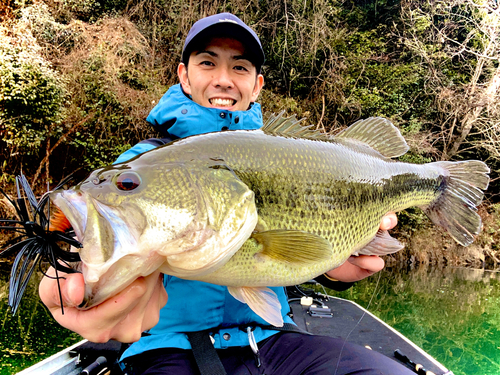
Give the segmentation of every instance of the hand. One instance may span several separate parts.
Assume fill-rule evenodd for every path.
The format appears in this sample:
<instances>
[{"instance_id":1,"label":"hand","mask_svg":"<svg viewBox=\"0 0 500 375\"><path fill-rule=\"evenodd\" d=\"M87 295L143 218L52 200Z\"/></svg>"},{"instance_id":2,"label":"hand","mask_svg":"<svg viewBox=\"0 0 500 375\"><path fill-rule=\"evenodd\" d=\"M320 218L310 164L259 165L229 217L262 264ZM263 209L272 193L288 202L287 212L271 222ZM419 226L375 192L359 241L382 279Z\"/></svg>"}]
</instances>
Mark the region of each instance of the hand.
<instances>
[{"instance_id":1,"label":"hand","mask_svg":"<svg viewBox=\"0 0 500 375\"><path fill-rule=\"evenodd\" d=\"M155 326L159 320L159 310L166 304L168 297L162 282L163 278L158 270L151 275L137 279L123 291L100 304L87 310L81 310L76 307L83 302L84 292L84 285L83 274L62 274L66 279L60 279L61 290L64 309L64 316L61 312L60 302L56 280L44 277L40 283L39 292L41 299L58 323L92 342L101 343L114 339L123 342L133 342L139 340L142 332ZM54 269L50 268L47 274L51 276L55 275Z\"/></svg>"},{"instance_id":2,"label":"hand","mask_svg":"<svg viewBox=\"0 0 500 375\"><path fill-rule=\"evenodd\" d=\"M385 265L385 261L377 255L361 255L359 256L352 256L344 263L340 266L332 270L327 272L327 276L343 282L355 282L370 276L383 269ZM394 228L397 224L397 216L393 213L389 213L382 218L380 226L380 230L388 230Z\"/></svg>"}]
</instances>

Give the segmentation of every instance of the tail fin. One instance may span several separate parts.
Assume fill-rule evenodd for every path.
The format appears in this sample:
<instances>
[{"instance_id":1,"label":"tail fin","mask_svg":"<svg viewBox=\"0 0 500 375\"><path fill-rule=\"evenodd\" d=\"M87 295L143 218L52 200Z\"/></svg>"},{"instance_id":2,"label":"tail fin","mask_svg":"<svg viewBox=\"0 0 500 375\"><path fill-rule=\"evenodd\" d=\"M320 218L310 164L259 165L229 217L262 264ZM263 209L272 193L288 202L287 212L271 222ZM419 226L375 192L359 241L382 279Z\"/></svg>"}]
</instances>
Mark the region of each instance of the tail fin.
<instances>
[{"instance_id":1,"label":"tail fin","mask_svg":"<svg viewBox=\"0 0 500 375\"><path fill-rule=\"evenodd\" d=\"M486 164L480 161L465 161L461 162L437 162L433 164L448 170L448 177L444 183L444 190L440 198L424 209L429 218L436 224L444 227L457 242L466 247L473 242L474 236L479 233L481 226L481 217L476 213L477 207L481 202L483 197L483 192L488 186L489 182L489 178L488 174L490 170Z\"/></svg>"}]
</instances>

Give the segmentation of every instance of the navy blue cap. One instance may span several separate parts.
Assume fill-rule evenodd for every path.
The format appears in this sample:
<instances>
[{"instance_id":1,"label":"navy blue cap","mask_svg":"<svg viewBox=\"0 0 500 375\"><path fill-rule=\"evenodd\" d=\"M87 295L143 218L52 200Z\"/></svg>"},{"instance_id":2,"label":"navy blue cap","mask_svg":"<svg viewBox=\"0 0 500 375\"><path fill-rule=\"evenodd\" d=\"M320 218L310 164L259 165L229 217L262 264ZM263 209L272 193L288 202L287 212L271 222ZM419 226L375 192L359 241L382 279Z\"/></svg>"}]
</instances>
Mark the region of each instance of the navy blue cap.
<instances>
[{"instance_id":1,"label":"navy blue cap","mask_svg":"<svg viewBox=\"0 0 500 375\"><path fill-rule=\"evenodd\" d=\"M260 41L256 33L240 19L236 16L230 13L221 13L200 19L193 25L188 34L185 41L182 53L182 62L187 64L190 55L193 50L212 37L218 37L225 36L237 39L242 43L249 55L249 59L256 67L258 73L265 61L264 52Z\"/></svg>"}]
</instances>

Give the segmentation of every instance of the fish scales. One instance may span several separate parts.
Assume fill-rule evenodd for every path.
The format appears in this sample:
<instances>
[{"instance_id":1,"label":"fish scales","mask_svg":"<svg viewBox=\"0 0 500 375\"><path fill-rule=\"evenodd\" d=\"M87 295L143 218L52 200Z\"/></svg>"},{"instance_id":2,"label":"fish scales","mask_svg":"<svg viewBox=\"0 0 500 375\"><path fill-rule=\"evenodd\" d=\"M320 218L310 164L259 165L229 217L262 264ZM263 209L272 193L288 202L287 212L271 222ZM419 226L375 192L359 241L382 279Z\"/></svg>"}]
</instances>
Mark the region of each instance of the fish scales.
<instances>
[{"instance_id":1,"label":"fish scales","mask_svg":"<svg viewBox=\"0 0 500 375\"><path fill-rule=\"evenodd\" d=\"M475 211L489 182L487 165L479 161L438 162L421 165L398 162L390 159L405 153L408 147L398 130L387 119L377 118L361 120L334 137L319 134L298 125L296 119L271 119L262 131L229 131L193 136L147 152L127 162L94 171L87 180L69 190L52 192L51 199L70 222L83 246L81 254L86 287L85 308L90 308L123 289L138 277L147 275L157 269L170 275L228 286L230 293L270 323L278 326L282 324L279 302L269 286L291 285L306 281L342 264L353 254L387 254L401 249L402 245L379 228L381 218L387 213L413 206L421 207L435 223L445 228L456 241L463 245L469 245L480 230L481 220Z\"/></svg>"},{"instance_id":2,"label":"fish scales","mask_svg":"<svg viewBox=\"0 0 500 375\"><path fill-rule=\"evenodd\" d=\"M327 143L311 140L295 140L263 134L243 132L216 133L202 138L185 140L190 147L202 149L201 157L217 156L253 191L260 218L266 222L269 229L291 228L318 233L323 230L329 241L337 243L335 239L336 227L352 223L353 214L366 211L371 216L363 221L372 223L369 229L370 235L374 235L373 231L377 228L382 216L389 211L399 210L404 206L413 205L418 206L429 202L435 198L441 183L438 169L411 164L396 163L388 159L357 153L335 142ZM341 234L345 237L352 237L357 244L359 237L355 233L362 233L363 238L368 228L361 231L351 225L353 233ZM167 156L167 160L179 160L179 155L175 149L179 144L163 149L173 156ZM262 147L273 149L271 153L261 152ZM276 160L284 161L283 165L275 166ZM292 160L301 159L305 162L294 164Z\"/></svg>"},{"instance_id":3,"label":"fish scales","mask_svg":"<svg viewBox=\"0 0 500 375\"><path fill-rule=\"evenodd\" d=\"M245 246L221 269L201 279L207 281L238 286L251 285L266 286L278 286L288 282L293 284L305 281L311 277L332 269L341 264L355 251L367 244L376 234L381 219L387 212L400 210L410 206L421 206L436 199L443 181L441 168L394 162L389 159L356 152L336 142L324 143L312 140L294 140L262 134L249 134L235 132L214 135L214 142L203 142L205 152L219 155L242 181L255 193L255 200L260 220L266 223L266 230L277 229L295 229L316 234L327 239L332 245L331 260L315 267L308 265L301 267L285 262L279 265L283 267L282 273L276 269L277 265L273 263L262 272L270 276L260 280L251 265L253 257L258 251L256 247L251 245ZM273 153L259 152L259 145L273 143ZM273 169L275 159L287 161ZM363 171L377 171L371 174ZM297 158L301 162L293 163ZM259 156L258 162L253 161ZM263 140L272 137L270 141Z\"/></svg>"}]
</instances>

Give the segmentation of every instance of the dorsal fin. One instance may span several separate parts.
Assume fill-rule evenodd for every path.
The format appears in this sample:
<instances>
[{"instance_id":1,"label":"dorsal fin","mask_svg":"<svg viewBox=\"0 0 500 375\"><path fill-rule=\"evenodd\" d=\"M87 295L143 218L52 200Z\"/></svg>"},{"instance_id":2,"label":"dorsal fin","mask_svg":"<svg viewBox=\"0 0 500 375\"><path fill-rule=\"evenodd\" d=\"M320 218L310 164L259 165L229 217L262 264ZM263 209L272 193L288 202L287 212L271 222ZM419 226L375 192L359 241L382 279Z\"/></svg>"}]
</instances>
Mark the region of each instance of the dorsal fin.
<instances>
[{"instance_id":1,"label":"dorsal fin","mask_svg":"<svg viewBox=\"0 0 500 375\"><path fill-rule=\"evenodd\" d=\"M267 117L261 130L267 134L276 135L285 137L296 138L316 139L318 140L331 141L331 137L316 130L312 129L312 125L304 126L300 124L305 118L298 120L295 115L288 117L283 117L285 110L277 114L266 113L265 117Z\"/></svg>"},{"instance_id":2,"label":"dorsal fin","mask_svg":"<svg viewBox=\"0 0 500 375\"><path fill-rule=\"evenodd\" d=\"M405 154L409 148L405 140L402 136L398 128L393 125L392 122L387 119L380 117L373 117L362 120L359 120L346 129L335 136L335 138L351 139L366 144L388 158L393 158Z\"/></svg>"},{"instance_id":3,"label":"dorsal fin","mask_svg":"<svg viewBox=\"0 0 500 375\"><path fill-rule=\"evenodd\" d=\"M301 138L318 140L330 142L335 142L335 140L344 140L344 142L352 141L357 144L364 146L361 148L369 147L385 157L392 158L405 154L409 148L405 140L402 136L398 128L393 125L390 120L380 117L373 117L363 120L359 120L335 136L328 135L312 128L312 125L304 126L300 124L304 119L298 120L295 115L288 117L283 117L284 111L277 114L266 114L267 119L261 129L267 134L292 138Z\"/></svg>"}]
</instances>

